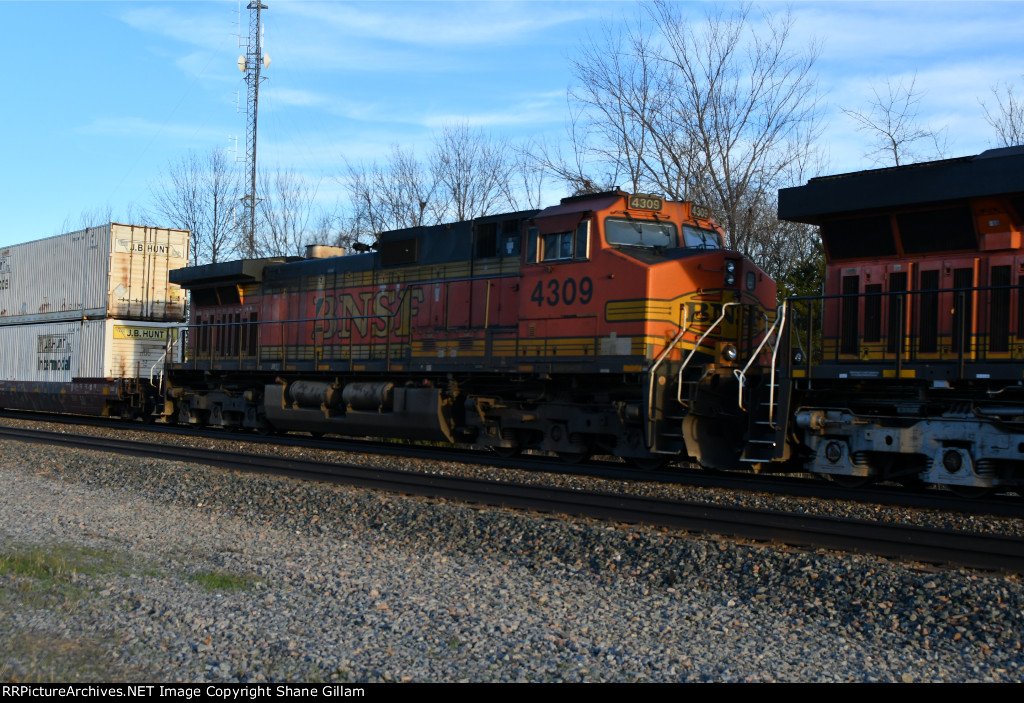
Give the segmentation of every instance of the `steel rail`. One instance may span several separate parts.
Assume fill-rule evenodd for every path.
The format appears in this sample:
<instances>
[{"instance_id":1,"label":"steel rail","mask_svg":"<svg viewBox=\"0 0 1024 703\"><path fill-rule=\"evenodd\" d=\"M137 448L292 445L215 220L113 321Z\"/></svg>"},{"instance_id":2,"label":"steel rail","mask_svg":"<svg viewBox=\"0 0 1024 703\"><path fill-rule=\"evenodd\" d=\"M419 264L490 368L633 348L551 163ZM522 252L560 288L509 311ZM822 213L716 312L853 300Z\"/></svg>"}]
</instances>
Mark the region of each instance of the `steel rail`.
<instances>
[{"instance_id":1,"label":"steel rail","mask_svg":"<svg viewBox=\"0 0 1024 703\"><path fill-rule=\"evenodd\" d=\"M873 554L878 556L1024 574L1024 541L1012 537L765 510L575 490L428 474L339 463L324 464L319 462L185 447L152 445L139 442L0 427L0 438L212 465L230 469L262 472L428 497L452 499L493 506L556 513L596 519L672 528L748 540Z\"/></svg>"},{"instance_id":2,"label":"steel rail","mask_svg":"<svg viewBox=\"0 0 1024 703\"><path fill-rule=\"evenodd\" d=\"M553 457L525 454L503 459L492 452L464 447L437 447L379 442L366 439L333 437L329 439L315 439L302 435L259 436L254 434L227 433L223 430L163 425L127 424L120 420L80 416L36 415L22 412L0 411L0 417L42 422L201 438L214 441L272 444L320 451L361 453L464 464L477 464L503 469L577 476L614 481L663 484L684 487L763 492L783 496L893 506L910 509L926 509L997 517L1024 518L1024 500L1013 496L1001 495L966 499L939 488L910 489L893 484L873 484L857 488L842 487L804 475L784 474L753 474L745 472L712 472L696 467L677 466L664 470L643 470L614 461L593 460L580 464L569 464Z\"/></svg>"}]
</instances>

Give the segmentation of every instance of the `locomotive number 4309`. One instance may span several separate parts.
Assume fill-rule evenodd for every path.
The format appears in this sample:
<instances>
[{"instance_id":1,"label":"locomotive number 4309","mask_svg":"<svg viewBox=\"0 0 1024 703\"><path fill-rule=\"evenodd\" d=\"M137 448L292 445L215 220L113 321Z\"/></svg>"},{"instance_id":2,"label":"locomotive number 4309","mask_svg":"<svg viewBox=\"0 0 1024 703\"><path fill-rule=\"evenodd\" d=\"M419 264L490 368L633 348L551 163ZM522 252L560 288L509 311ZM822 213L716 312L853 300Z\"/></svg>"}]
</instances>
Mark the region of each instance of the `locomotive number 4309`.
<instances>
[{"instance_id":1,"label":"locomotive number 4309","mask_svg":"<svg viewBox=\"0 0 1024 703\"><path fill-rule=\"evenodd\" d=\"M653 195L641 194L635 194L629 197L629 208L633 209L655 211L660 211L663 207L663 202L662 198Z\"/></svg>"},{"instance_id":2,"label":"locomotive number 4309","mask_svg":"<svg viewBox=\"0 0 1024 703\"><path fill-rule=\"evenodd\" d=\"M593 294L593 283L590 277L583 277L578 281L571 277L564 280L553 279L538 282L531 293L530 299L540 307L544 305L556 306L561 304L571 305L577 302L585 305L591 301Z\"/></svg>"}]
</instances>

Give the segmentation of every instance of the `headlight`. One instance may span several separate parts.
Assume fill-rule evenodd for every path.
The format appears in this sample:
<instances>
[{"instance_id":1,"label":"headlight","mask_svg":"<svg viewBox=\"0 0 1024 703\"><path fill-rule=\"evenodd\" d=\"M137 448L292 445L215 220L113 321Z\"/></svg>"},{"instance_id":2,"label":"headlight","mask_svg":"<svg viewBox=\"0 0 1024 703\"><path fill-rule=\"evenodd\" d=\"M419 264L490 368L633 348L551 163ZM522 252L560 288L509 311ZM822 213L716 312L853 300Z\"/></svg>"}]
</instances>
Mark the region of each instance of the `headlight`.
<instances>
[{"instance_id":1,"label":"headlight","mask_svg":"<svg viewBox=\"0 0 1024 703\"><path fill-rule=\"evenodd\" d=\"M735 261L731 260L727 260L725 264L725 270L730 273L734 273L736 269L736 265Z\"/></svg>"},{"instance_id":2,"label":"headlight","mask_svg":"<svg viewBox=\"0 0 1024 703\"><path fill-rule=\"evenodd\" d=\"M734 286L736 279L735 274L730 272L725 275L724 279L727 286Z\"/></svg>"},{"instance_id":3,"label":"headlight","mask_svg":"<svg viewBox=\"0 0 1024 703\"><path fill-rule=\"evenodd\" d=\"M722 350L722 355L725 360L729 362L733 362L737 359L738 355L737 349L732 345L726 345Z\"/></svg>"}]
</instances>

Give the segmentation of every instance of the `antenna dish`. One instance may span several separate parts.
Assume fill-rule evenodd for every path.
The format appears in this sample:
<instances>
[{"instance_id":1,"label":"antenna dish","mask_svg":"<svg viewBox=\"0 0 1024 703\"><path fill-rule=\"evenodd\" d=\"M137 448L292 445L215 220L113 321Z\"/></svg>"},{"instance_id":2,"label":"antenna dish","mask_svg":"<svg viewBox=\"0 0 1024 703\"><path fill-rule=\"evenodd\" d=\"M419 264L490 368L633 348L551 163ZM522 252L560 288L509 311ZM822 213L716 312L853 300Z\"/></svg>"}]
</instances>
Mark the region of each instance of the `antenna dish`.
<instances>
[{"instance_id":1,"label":"antenna dish","mask_svg":"<svg viewBox=\"0 0 1024 703\"><path fill-rule=\"evenodd\" d=\"M269 55L265 53L263 57L263 63L264 67L268 69L271 62Z\"/></svg>"},{"instance_id":2,"label":"antenna dish","mask_svg":"<svg viewBox=\"0 0 1024 703\"><path fill-rule=\"evenodd\" d=\"M241 73L246 73L246 59L244 55L240 55L238 59L238 67Z\"/></svg>"}]
</instances>

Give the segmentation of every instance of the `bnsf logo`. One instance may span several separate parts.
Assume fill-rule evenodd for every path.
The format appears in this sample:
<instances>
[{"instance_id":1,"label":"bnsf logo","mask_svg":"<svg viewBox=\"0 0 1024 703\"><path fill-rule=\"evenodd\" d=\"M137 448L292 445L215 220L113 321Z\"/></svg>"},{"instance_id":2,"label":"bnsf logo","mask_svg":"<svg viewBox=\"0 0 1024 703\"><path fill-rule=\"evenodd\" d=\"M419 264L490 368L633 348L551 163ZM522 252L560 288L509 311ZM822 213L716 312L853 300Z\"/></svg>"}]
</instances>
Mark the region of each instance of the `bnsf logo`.
<instances>
[{"instance_id":1,"label":"bnsf logo","mask_svg":"<svg viewBox=\"0 0 1024 703\"><path fill-rule=\"evenodd\" d=\"M315 306L317 321L313 334L315 339L327 339L351 337L354 329L359 336L386 337L389 319L403 306L408 306L409 315L403 314L394 319L394 334L405 335L410 333L410 320L415 318L424 299L422 286L408 287L402 294L395 290L377 291L368 290L356 293L341 293L336 296L315 297Z\"/></svg>"}]
</instances>

